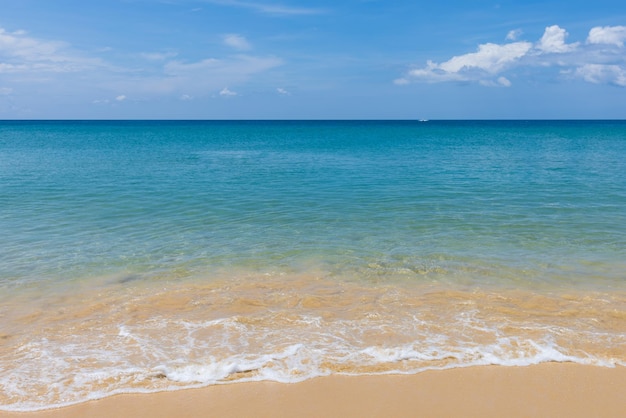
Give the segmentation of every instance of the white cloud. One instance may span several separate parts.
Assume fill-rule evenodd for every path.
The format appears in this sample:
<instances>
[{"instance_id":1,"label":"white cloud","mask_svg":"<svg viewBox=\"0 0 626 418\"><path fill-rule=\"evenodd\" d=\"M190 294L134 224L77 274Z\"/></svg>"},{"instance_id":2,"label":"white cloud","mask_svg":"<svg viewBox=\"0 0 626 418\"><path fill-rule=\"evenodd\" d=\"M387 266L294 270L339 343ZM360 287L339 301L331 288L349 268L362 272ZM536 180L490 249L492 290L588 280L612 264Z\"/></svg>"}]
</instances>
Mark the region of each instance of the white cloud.
<instances>
[{"instance_id":1,"label":"white cloud","mask_svg":"<svg viewBox=\"0 0 626 418\"><path fill-rule=\"evenodd\" d=\"M43 59L58 60L57 53L66 46L63 42L43 41L32 38L26 36L26 32L22 30L12 32L8 32L4 29L0 27L0 52L9 56L19 57L30 61L34 61Z\"/></svg>"},{"instance_id":2,"label":"white cloud","mask_svg":"<svg viewBox=\"0 0 626 418\"><path fill-rule=\"evenodd\" d=\"M397 85L405 85L410 84L410 82L406 77L403 77L396 79L392 82Z\"/></svg>"},{"instance_id":3,"label":"white cloud","mask_svg":"<svg viewBox=\"0 0 626 418\"><path fill-rule=\"evenodd\" d=\"M603 83L614 84L622 87L626 87L626 69L616 65L586 64L576 69L576 75L591 83L598 84Z\"/></svg>"},{"instance_id":4,"label":"white cloud","mask_svg":"<svg viewBox=\"0 0 626 418\"><path fill-rule=\"evenodd\" d=\"M276 4L271 4L233 0L204 0L209 3L227 6L232 6L251 10L265 14L281 16L296 15L313 15L325 13L325 11L321 9L307 8L293 7Z\"/></svg>"},{"instance_id":5,"label":"white cloud","mask_svg":"<svg viewBox=\"0 0 626 418\"><path fill-rule=\"evenodd\" d=\"M479 80L479 84L484 86L491 87L509 87L513 84L505 77L501 76L495 80Z\"/></svg>"},{"instance_id":6,"label":"white cloud","mask_svg":"<svg viewBox=\"0 0 626 418\"><path fill-rule=\"evenodd\" d=\"M3 83L21 84L28 87L22 91L31 90L33 85L46 85L49 91L53 90L61 94L69 89L75 90L80 86L85 92L91 88L107 91L112 95L111 103L121 90L125 96L136 98L169 95L179 97L192 90L195 96L208 94L225 86L235 86L246 82L284 63L281 59L273 56L258 56L239 54L226 57L207 58L189 62L182 59L173 59L178 54L173 51L140 52L133 54L146 60L141 67L117 66L81 51L77 51L65 42L52 41L35 38L23 31L10 32L0 27L0 75ZM245 50L250 45L242 35L228 35L224 39L230 46ZM112 60L115 55L108 54Z\"/></svg>"},{"instance_id":7,"label":"white cloud","mask_svg":"<svg viewBox=\"0 0 626 418\"><path fill-rule=\"evenodd\" d=\"M522 30L520 29L515 29L510 31L509 31L505 39L507 40L514 41L518 40L522 33Z\"/></svg>"},{"instance_id":8,"label":"white cloud","mask_svg":"<svg viewBox=\"0 0 626 418\"><path fill-rule=\"evenodd\" d=\"M557 25L546 27L544 34L537 44L537 49L546 53L563 53L572 51L578 47L579 43L567 44L565 43L568 33Z\"/></svg>"},{"instance_id":9,"label":"white cloud","mask_svg":"<svg viewBox=\"0 0 626 418\"><path fill-rule=\"evenodd\" d=\"M193 91L193 98L197 98L217 92L225 86L235 87L249 82L263 79L264 74L283 64L282 59L275 57L264 57L245 55L235 55L224 58L208 58L193 62L187 62L180 60L170 60L153 69L150 75L136 75L132 73L120 77L110 85L118 91L124 91L128 96L138 97L170 96L179 99Z\"/></svg>"},{"instance_id":10,"label":"white cloud","mask_svg":"<svg viewBox=\"0 0 626 418\"><path fill-rule=\"evenodd\" d=\"M453 57L451 59L440 64L428 61L425 68L411 70L407 75L411 78L416 78L431 82L450 81L466 81L476 79L483 79L485 74L490 75L496 74L508 67L527 54L532 47L532 44L527 42L516 42L502 45L492 44L493 43L479 45L477 52ZM405 77L395 81L396 84L406 84L408 81Z\"/></svg>"},{"instance_id":11,"label":"white cloud","mask_svg":"<svg viewBox=\"0 0 626 418\"><path fill-rule=\"evenodd\" d=\"M155 61L161 61L172 58L177 56L179 54L176 52L171 51L167 52L161 52L145 53L141 53L141 57L148 60Z\"/></svg>"},{"instance_id":12,"label":"white cloud","mask_svg":"<svg viewBox=\"0 0 626 418\"><path fill-rule=\"evenodd\" d=\"M192 63L186 63L179 61L171 61L165 64L164 69L165 73L170 76L180 76L194 74L200 75L205 74L210 76L221 75L229 75L233 76L242 75L248 75L256 73L282 65L282 60L274 57L269 57L265 58L245 55L240 55L226 59L220 59L210 58Z\"/></svg>"},{"instance_id":13,"label":"white cloud","mask_svg":"<svg viewBox=\"0 0 626 418\"><path fill-rule=\"evenodd\" d=\"M237 52L227 56L201 56L193 61L168 49L117 50L113 53L93 47L88 50L80 50L66 42L38 38L24 31L9 31L0 27L0 104L6 108L8 102L32 101L36 109L58 108L64 111L71 112L69 104L87 103L94 107L109 108L121 108L131 102L146 102L166 98L165 102L175 101L182 105L190 101L213 95L222 98L232 97L236 100L247 84L251 83L259 90L276 88L276 80L270 73L285 62L281 58L269 55L262 56ZM244 36L223 38L232 46L242 49L249 45ZM61 109L60 103L69 106Z\"/></svg>"},{"instance_id":14,"label":"white cloud","mask_svg":"<svg viewBox=\"0 0 626 418\"><path fill-rule=\"evenodd\" d=\"M236 34L227 34L223 36L224 44L232 48L243 51L251 49L251 45L246 39L246 38L240 35Z\"/></svg>"},{"instance_id":15,"label":"white cloud","mask_svg":"<svg viewBox=\"0 0 626 418\"><path fill-rule=\"evenodd\" d=\"M499 84L505 87L509 87L511 86L511 82L507 78L502 76L497 79L498 84Z\"/></svg>"},{"instance_id":16,"label":"white cloud","mask_svg":"<svg viewBox=\"0 0 626 418\"><path fill-rule=\"evenodd\" d=\"M440 70L450 73L458 73L464 70L475 69L480 69L490 73L497 73L513 62L524 56L532 46L529 42L517 42L503 45L491 44L491 43L479 45L477 52L454 57L448 61L439 65Z\"/></svg>"},{"instance_id":17,"label":"white cloud","mask_svg":"<svg viewBox=\"0 0 626 418\"><path fill-rule=\"evenodd\" d=\"M22 30L9 32L0 27L0 57L3 61L0 65L0 72L10 73L21 72L75 72L102 66L102 60L83 57L71 50L68 44L63 42L42 40L27 36L26 32Z\"/></svg>"},{"instance_id":18,"label":"white cloud","mask_svg":"<svg viewBox=\"0 0 626 418\"><path fill-rule=\"evenodd\" d=\"M14 64L0 63L0 73L12 73L23 72L28 70L32 68L31 67L26 65L18 65Z\"/></svg>"},{"instance_id":19,"label":"white cloud","mask_svg":"<svg viewBox=\"0 0 626 418\"><path fill-rule=\"evenodd\" d=\"M621 26L609 27L596 27L591 30L586 45L579 42L566 44L568 33L556 24L545 28L544 34L538 42L519 41L502 44L487 43L479 45L477 51L453 57L447 61L438 63L428 60L426 66L409 70L404 76L394 80L395 85L403 85L415 81L434 83L455 81L476 82L485 86L511 86L511 80L504 75L521 67L539 72L548 67L559 67L561 75L572 75L592 83L607 83L626 87L626 55L621 48L626 40L626 27ZM516 30L508 33L507 39L516 38L521 32Z\"/></svg>"},{"instance_id":20,"label":"white cloud","mask_svg":"<svg viewBox=\"0 0 626 418\"><path fill-rule=\"evenodd\" d=\"M245 55L238 55L224 59L210 58L195 62L187 63L179 61L171 61L165 64L163 69L165 77L158 77L151 81L144 84L144 88L148 90L157 89L168 89L172 91L186 92L193 91L198 95L207 94L217 89L221 89L224 85L229 86L245 83L253 77L283 64L281 59L273 57L260 57Z\"/></svg>"},{"instance_id":21,"label":"white cloud","mask_svg":"<svg viewBox=\"0 0 626 418\"><path fill-rule=\"evenodd\" d=\"M587 39L587 43L592 44L604 44L615 45L619 47L623 47L626 40L626 26L607 26L605 27L595 27L590 30L589 35Z\"/></svg>"},{"instance_id":22,"label":"white cloud","mask_svg":"<svg viewBox=\"0 0 626 418\"><path fill-rule=\"evenodd\" d=\"M220 96L225 97L231 97L239 95L235 92L230 90L226 87L219 92L219 94Z\"/></svg>"},{"instance_id":23,"label":"white cloud","mask_svg":"<svg viewBox=\"0 0 626 418\"><path fill-rule=\"evenodd\" d=\"M279 94L284 95L290 95L291 93L283 88L277 88L276 90Z\"/></svg>"}]
</instances>

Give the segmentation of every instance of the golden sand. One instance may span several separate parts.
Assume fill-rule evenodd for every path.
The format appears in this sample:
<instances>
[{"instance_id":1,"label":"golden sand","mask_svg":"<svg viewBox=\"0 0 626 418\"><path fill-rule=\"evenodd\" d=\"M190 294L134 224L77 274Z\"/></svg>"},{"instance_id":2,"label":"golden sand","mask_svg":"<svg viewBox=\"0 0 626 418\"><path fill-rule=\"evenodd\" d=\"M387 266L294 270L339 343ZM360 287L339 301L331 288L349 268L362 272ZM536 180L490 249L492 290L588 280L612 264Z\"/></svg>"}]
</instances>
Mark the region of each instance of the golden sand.
<instances>
[{"instance_id":1,"label":"golden sand","mask_svg":"<svg viewBox=\"0 0 626 418\"><path fill-rule=\"evenodd\" d=\"M0 413L1 418L76 418L133 417L137 418L194 417L473 417L569 417L622 417L626 412L626 367L606 368L565 363L550 363L535 366L519 367L488 366L425 372L413 375L345 376L338 375L318 378L295 384L284 384L268 382L244 383L212 386L205 388L147 394L119 395L55 410L27 413Z\"/></svg>"},{"instance_id":2,"label":"golden sand","mask_svg":"<svg viewBox=\"0 0 626 418\"><path fill-rule=\"evenodd\" d=\"M583 364L604 365L624 364L626 357L626 294L620 291L534 292L515 289L462 289L440 285L367 285L306 277L281 277L252 280L229 280L192 284L186 282L157 285L107 286L33 296L26 300L8 300L0 305L0 368L9 371L0 382L0 406L33 408L84 401L91 393L109 393L117 391L153 392L205 382L262 379L277 374L291 381L307 376L334 374L412 373L429 368L449 368L488 362L520 366L548 360L562 361L573 360ZM311 388L337 384L345 378L332 378L291 385L275 385L267 383L210 388L200 393L238 393L245 398L248 387L288 393L300 387ZM178 356L184 356L183 366L198 367L205 365L242 365L240 370L191 382L175 377L188 370L179 370ZM414 379L417 383L434 373L421 373L413 378L389 378L394 382ZM371 378L356 378L342 392ZM455 376L466 371L444 372L444 376ZM615 373L612 369L597 368L609 376ZM138 372L124 373L130 363ZM374 377L374 382L386 382L388 378ZM257 359L273 354L271 361ZM346 359L346 352L359 354ZM514 370L527 369L504 368L507 374ZM103 370L110 374L100 379Z\"/></svg>"}]
</instances>

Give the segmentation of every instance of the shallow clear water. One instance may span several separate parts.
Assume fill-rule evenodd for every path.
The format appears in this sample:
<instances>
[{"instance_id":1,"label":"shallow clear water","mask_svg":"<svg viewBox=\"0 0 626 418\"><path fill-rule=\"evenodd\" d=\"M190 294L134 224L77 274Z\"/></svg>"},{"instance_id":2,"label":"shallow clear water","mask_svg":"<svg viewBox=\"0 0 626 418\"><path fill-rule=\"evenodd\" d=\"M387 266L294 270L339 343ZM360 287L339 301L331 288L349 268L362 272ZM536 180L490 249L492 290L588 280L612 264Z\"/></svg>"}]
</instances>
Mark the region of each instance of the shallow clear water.
<instances>
[{"instance_id":1,"label":"shallow clear water","mask_svg":"<svg viewBox=\"0 0 626 418\"><path fill-rule=\"evenodd\" d=\"M241 380L270 379L288 382L330 373L416 372L424 369L486 364L530 364L543 361L574 361L609 366L626 362L626 121L409 122L102 122L0 122L0 235L0 409L38 409L126 391L149 391Z\"/></svg>"}]
</instances>

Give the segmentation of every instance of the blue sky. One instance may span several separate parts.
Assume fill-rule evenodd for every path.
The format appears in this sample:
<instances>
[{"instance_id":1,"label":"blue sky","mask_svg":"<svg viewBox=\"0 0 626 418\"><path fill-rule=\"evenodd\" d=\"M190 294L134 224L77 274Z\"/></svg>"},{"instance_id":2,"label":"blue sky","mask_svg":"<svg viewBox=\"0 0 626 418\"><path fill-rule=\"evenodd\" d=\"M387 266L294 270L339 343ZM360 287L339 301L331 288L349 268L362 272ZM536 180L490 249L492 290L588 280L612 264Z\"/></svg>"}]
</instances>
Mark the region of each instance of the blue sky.
<instances>
[{"instance_id":1,"label":"blue sky","mask_svg":"<svg viewBox=\"0 0 626 418\"><path fill-rule=\"evenodd\" d=\"M312 1L276 0L0 0L0 119L157 119L413 119L626 118L626 5L621 1L444 1L433 2L360 0Z\"/></svg>"}]
</instances>

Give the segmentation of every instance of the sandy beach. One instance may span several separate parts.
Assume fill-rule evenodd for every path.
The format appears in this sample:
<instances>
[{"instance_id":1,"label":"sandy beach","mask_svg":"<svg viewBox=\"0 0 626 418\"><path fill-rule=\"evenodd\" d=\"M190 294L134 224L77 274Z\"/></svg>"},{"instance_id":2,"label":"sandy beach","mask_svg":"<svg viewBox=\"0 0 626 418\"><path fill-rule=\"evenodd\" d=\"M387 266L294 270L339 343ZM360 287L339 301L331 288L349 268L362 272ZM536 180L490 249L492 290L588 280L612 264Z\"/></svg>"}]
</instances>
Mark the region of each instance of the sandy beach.
<instances>
[{"instance_id":1,"label":"sandy beach","mask_svg":"<svg viewBox=\"0 0 626 418\"><path fill-rule=\"evenodd\" d=\"M119 395L53 410L27 413L0 413L2 417L10 418L103 417L205 417L209 416L230 417L312 417L327 416L346 417L413 416L448 417L620 417L626 410L626 367L607 368L563 363L548 363L535 366L517 367L487 366L425 372L413 375L343 376L337 375L313 379L294 384L284 384L269 382L244 383L212 386L205 388L146 394Z\"/></svg>"}]
</instances>

